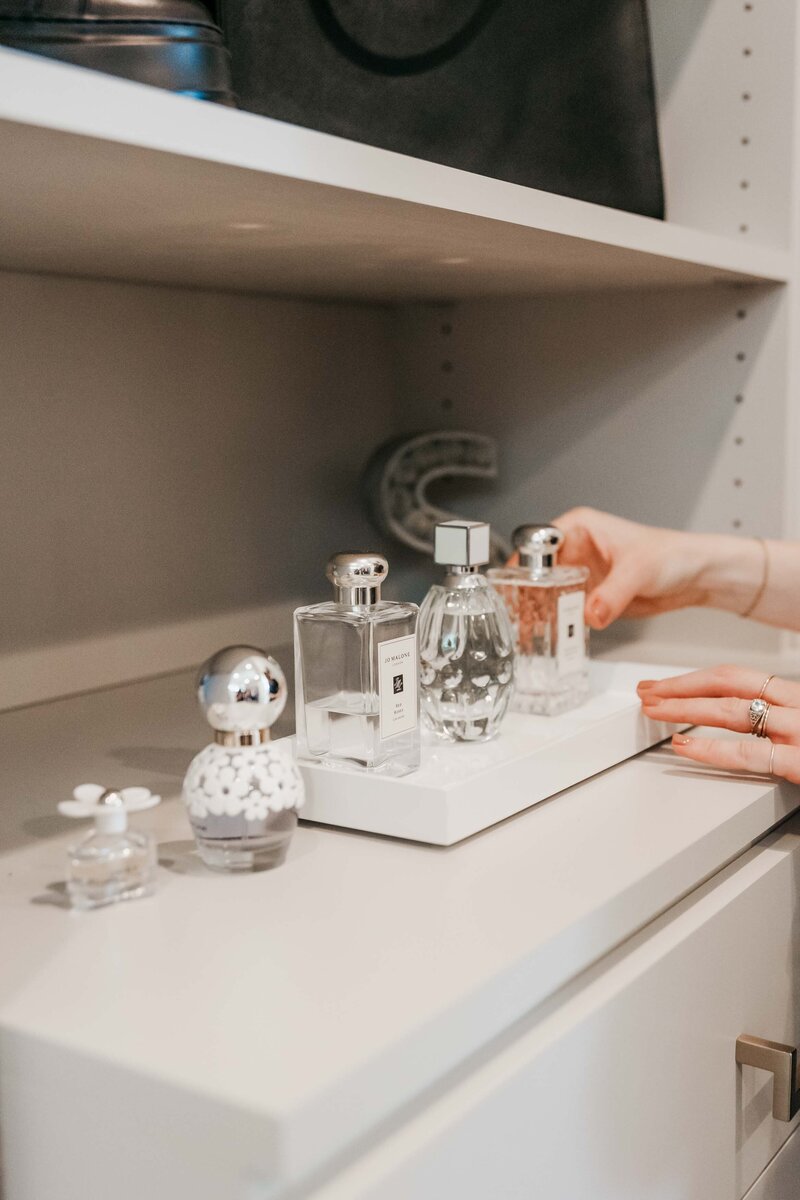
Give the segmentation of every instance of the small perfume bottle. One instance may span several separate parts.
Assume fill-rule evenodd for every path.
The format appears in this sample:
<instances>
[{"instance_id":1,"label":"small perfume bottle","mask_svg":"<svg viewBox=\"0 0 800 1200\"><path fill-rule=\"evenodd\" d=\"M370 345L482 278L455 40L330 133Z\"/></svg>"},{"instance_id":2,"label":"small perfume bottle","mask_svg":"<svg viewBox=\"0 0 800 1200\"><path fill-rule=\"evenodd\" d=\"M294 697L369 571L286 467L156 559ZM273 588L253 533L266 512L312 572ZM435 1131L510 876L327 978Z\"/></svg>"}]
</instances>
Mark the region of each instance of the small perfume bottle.
<instances>
[{"instance_id":1,"label":"small perfume bottle","mask_svg":"<svg viewBox=\"0 0 800 1200\"><path fill-rule=\"evenodd\" d=\"M266 870L282 863L297 822L297 811L304 803L304 786L287 741L270 743L270 729L285 707L288 692L284 674L275 659L255 647L231 646L219 651L201 667L197 687L198 702L214 732L214 740L192 760L184 781L183 794L200 857L212 869L231 872Z\"/></svg>"},{"instance_id":2,"label":"small perfume bottle","mask_svg":"<svg viewBox=\"0 0 800 1200\"><path fill-rule=\"evenodd\" d=\"M420 622L421 688L424 725L440 737L452 741L485 741L496 735L511 698L513 677L513 634L504 605L479 568L490 560L490 526L484 523L456 520L435 525L434 561L447 567L444 582L432 586L422 604Z\"/></svg>"},{"instance_id":3,"label":"small perfume bottle","mask_svg":"<svg viewBox=\"0 0 800 1200\"><path fill-rule=\"evenodd\" d=\"M297 757L331 766L368 770L399 777L418 769L420 756L417 623L419 610L415 604L381 600L381 586L388 573L388 560L376 553L339 553L329 560L326 574L334 588L334 600L298 609L295 615Z\"/></svg>"},{"instance_id":4,"label":"small perfume bottle","mask_svg":"<svg viewBox=\"0 0 800 1200\"><path fill-rule=\"evenodd\" d=\"M155 886L156 863L155 843L151 837L128 829L128 813L150 808L160 803L160 798L141 786L115 790L89 783L78 786L73 792L74 800L61 802L58 807L62 814L75 818L94 818L94 829L84 838L69 849L69 874L67 889L73 907L86 910L151 894Z\"/></svg>"},{"instance_id":5,"label":"small perfume bottle","mask_svg":"<svg viewBox=\"0 0 800 1200\"><path fill-rule=\"evenodd\" d=\"M506 604L515 633L516 652L515 685L512 707L515 711L555 716L581 704L589 696L588 655L588 631L584 619L585 594L589 571L583 566L557 566L557 553L563 541L563 533L551 524L527 524L514 530L513 543L519 554L519 567L492 568L488 576Z\"/></svg>"}]
</instances>

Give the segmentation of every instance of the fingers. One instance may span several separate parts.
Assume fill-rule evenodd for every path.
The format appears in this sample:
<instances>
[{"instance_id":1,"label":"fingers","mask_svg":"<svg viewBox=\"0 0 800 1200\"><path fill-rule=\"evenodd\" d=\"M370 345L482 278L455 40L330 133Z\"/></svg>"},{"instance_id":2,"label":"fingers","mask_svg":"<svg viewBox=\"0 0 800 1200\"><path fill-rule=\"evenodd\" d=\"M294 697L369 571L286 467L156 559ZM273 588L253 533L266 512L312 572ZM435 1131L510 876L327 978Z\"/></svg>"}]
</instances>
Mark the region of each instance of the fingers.
<instances>
[{"instance_id":1,"label":"fingers","mask_svg":"<svg viewBox=\"0 0 800 1200\"><path fill-rule=\"evenodd\" d=\"M752 727L749 715L749 701L730 697L718 699L672 699L652 701L648 698L642 698L643 713L649 718L668 723L725 728L740 733L752 733ZM800 741L800 711L792 708L784 708L772 705L769 710L767 721L767 738L779 741Z\"/></svg>"},{"instance_id":2,"label":"fingers","mask_svg":"<svg viewBox=\"0 0 800 1200\"><path fill-rule=\"evenodd\" d=\"M764 775L769 773L770 758L773 749L769 742L754 739L750 741L736 741L724 739L714 739L676 735L672 741L672 749L681 757L713 766L723 770L746 771ZM800 783L800 749L784 745L774 746L772 761L772 775L786 779L793 783Z\"/></svg>"},{"instance_id":3,"label":"fingers","mask_svg":"<svg viewBox=\"0 0 800 1200\"><path fill-rule=\"evenodd\" d=\"M586 613L590 625L597 629L603 629L623 614L640 591L643 582L639 560L624 559L614 565L607 576L590 594L587 600Z\"/></svg>"},{"instance_id":4,"label":"fingers","mask_svg":"<svg viewBox=\"0 0 800 1200\"><path fill-rule=\"evenodd\" d=\"M642 701L652 702L663 699L697 697L737 697L749 700L759 695L767 677L767 672L733 666L722 666L711 669L697 671L660 680L644 680L639 683L637 690ZM764 694L766 700L777 705L800 708L800 684L774 677L770 681Z\"/></svg>"}]
</instances>

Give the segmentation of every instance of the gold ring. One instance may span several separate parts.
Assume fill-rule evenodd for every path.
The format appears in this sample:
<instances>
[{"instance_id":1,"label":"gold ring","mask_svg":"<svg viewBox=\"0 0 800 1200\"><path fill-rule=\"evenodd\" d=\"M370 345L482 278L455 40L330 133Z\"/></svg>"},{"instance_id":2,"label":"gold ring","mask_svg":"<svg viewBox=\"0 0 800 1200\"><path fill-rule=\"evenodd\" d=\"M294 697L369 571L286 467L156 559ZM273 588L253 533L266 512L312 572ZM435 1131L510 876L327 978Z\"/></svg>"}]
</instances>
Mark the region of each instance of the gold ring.
<instances>
[{"instance_id":1,"label":"gold ring","mask_svg":"<svg viewBox=\"0 0 800 1200\"><path fill-rule=\"evenodd\" d=\"M770 674L766 679L761 689L757 698L759 699L763 699L765 694L766 689L769 684L771 680L775 678L775 674Z\"/></svg>"},{"instance_id":2,"label":"gold ring","mask_svg":"<svg viewBox=\"0 0 800 1200\"><path fill-rule=\"evenodd\" d=\"M771 747L771 752L770 752L768 772L771 776L774 774L773 767L775 751L776 747L774 742Z\"/></svg>"},{"instance_id":3,"label":"gold ring","mask_svg":"<svg viewBox=\"0 0 800 1200\"><path fill-rule=\"evenodd\" d=\"M768 702L766 708L764 711L758 726L755 732L758 737L763 738L767 738L767 723L771 707L771 706Z\"/></svg>"}]
</instances>

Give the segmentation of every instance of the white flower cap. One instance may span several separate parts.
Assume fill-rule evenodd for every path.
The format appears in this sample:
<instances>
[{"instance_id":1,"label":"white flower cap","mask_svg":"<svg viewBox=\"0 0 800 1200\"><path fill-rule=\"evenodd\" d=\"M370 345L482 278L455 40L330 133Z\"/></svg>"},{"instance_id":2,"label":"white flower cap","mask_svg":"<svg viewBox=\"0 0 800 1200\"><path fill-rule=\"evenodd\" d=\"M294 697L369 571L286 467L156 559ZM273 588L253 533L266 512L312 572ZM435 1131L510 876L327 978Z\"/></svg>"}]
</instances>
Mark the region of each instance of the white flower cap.
<instances>
[{"instance_id":1,"label":"white flower cap","mask_svg":"<svg viewBox=\"0 0 800 1200\"><path fill-rule=\"evenodd\" d=\"M109 789L97 784L87 783L77 786L73 791L73 799L60 802L57 808L61 814L74 818L94 818L98 830L107 833L124 831L127 826L127 813L151 808L160 803L161 797L152 793L146 787L131 787L120 789Z\"/></svg>"}]
</instances>

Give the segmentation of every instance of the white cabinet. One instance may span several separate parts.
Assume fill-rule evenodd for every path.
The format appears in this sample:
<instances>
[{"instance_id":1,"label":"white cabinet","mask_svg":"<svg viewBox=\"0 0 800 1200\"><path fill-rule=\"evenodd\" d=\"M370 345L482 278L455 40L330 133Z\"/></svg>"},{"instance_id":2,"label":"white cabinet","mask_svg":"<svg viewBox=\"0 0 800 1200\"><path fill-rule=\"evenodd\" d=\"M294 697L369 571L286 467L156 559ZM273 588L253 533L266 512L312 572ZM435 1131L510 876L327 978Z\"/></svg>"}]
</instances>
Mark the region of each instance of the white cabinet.
<instances>
[{"instance_id":1,"label":"white cabinet","mask_svg":"<svg viewBox=\"0 0 800 1200\"><path fill-rule=\"evenodd\" d=\"M798 805L796 795L765 780L728 781L649 755L447 853L304 828L286 867L271 878L219 882L178 868L187 831L177 802L152 819L169 851L155 902L77 924L51 903L63 871L64 831L51 814L69 786L102 770L109 782L154 784L170 798L205 729L184 706L189 679L141 680L187 668L226 642L285 643L294 605L324 595L326 554L376 538L358 494L360 469L378 442L426 428L469 428L498 438L502 471L495 490L452 497L455 506L504 528L583 502L662 524L763 536L796 536L800 528L800 259L798 255L798 2L650 0L669 220L658 222L487 179L0 49L0 324L2 331L0 709L75 696L1 718L0 889L12 915L0 923L1 1136L10 1200L94 1200L124 1163L115 1200L172 1192L178 1199L453 1200L741 1200L796 1200L797 1140L770 1118L769 1080L733 1064L737 1033L798 1042L797 831L749 848ZM737 658L767 670L798 663L798 639L713 614L689 612L620 632L641 643L622 657L675 663ZM427 583L426 565L396 554L389 591L418 598Z\"/></svg>"},{"instance_id":2,"label":"white cabinet","mask_svg":"<svg viewBox=\"0 0 800 1200\"><path fill-rule=\"evenodd\" d=\"M800 821L753 850L546 1005L414 1117L335 1182L314 1193L314 1200L431 1200L443 1198L523 1200L534 1195L553 1200L624 1200L642 1197L681 1200L740 1200L796 1127L772 1119L770 1075L734 1064L736 1036L746 1032L797 1045L800 1038L800 960L797 925L800 866ZM794 1200L800 1186L794 1177L794 1191L767 1190L760 1194Z\"/></svg>"},{"instance_id":3,"label":"white cabinet","mask_svg":"<svg viewBox=\"0 0 800 1200\"><path fill-rule=\"evenodd\" d=\"M314 1200L433 1200L490 1195L516 1200L547 1182L546 1200L624 1200L628 1195L696 1200L738 1200L781 1145L790 1128L772 1121L769 1078L734 1065L735 1040L742 1032L796 1045L800 1036L796 918L800 847L797 789L758 777L734 779L677 765L668 750L656 748L454 847L441 848L311 826L301 826L281 869L236 879L213 875L196 862L179 792L182 771L205 733L194 701L192 674L186 673L0 715L2 823L0 827L0 1130L8 1200L99 1200L115 1177L114 1200L136 1200L168 1186L177 1200L295 1200L325 1188ZM136 818L161 845L158 891L152 899L88 914L69 914L59 904L67 844L75 834L52 813L90 764L96 777L124 784L145 776L166 797L163 805Z\"/></svg>"}]
</instances>

